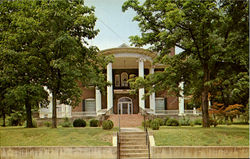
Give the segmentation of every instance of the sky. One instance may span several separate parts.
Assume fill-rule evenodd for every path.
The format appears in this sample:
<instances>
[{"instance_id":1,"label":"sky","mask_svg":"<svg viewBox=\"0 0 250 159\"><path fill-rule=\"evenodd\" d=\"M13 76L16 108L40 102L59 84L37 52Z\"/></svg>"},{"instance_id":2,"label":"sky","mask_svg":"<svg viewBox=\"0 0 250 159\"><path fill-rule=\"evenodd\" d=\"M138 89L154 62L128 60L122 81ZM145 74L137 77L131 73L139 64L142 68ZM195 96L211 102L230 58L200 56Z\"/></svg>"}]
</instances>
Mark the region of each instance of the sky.
<instances>
[{"instance_id":1,"label":"sky","mask_svg":"<svg viewBox=\"0 0 250 159\"><path fill-rule=\"evenodd\" d=\"M131 9L127 10L126 12L122 12L122 7L123 3L127 0L85 0L85 5L89 6L94 6L95 8L95 16L97 17L96 28L100 30L98 34L94 39L89 41L90 46L91 45L95 45L101 50L118 47L119 46L124 43L128 45L132 44L129 41L129 36L136 35L141 35L140 30L138 26L138 22L132 21L133 17L136 16L136 12L135 12ZM176 53L180 52L180 51L177 47L176 49Z\"/></svg>"}]
</instances>

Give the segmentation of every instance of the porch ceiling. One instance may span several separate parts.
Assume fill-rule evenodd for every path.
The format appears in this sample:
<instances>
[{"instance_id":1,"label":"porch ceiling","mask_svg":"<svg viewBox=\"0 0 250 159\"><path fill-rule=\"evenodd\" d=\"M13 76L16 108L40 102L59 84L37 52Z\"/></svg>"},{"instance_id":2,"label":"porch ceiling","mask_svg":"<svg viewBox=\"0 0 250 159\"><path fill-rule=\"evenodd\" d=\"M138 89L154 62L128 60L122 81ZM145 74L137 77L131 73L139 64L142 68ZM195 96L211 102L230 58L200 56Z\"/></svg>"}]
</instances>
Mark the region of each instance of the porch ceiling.
<instances>
[{"instance_id":1,"label":"porch ceiling","mask_svg":"<svg viewBox=\"0 0 250 159\"><path fill-rule=\"evenodd\" d=\"M114 61L112 65L112 68L115 69L137 69L139 68L138 64L139 66L138 62L138 58L130 57L115 57ZM146 60L145 62L144 60L144 68L150 68L152 65L150 61Z\"/></svg>"}]
</instances>

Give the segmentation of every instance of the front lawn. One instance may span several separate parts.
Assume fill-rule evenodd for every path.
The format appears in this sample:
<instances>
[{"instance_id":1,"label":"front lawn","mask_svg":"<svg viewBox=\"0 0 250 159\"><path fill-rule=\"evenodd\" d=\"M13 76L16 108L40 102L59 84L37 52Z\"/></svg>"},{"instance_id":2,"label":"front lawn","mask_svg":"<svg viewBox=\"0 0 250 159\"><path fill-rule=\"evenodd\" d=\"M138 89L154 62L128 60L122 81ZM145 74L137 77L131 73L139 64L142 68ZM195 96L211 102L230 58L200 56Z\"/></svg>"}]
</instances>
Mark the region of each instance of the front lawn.
<instances>
[{"instance_id":1,"label":"front lawn","mask_svg":"<svg viewBox=\"0 0 250 159\"><path fill-rule=\"evenodd\" d=\"M88 127L82 128L62 128L62 127L55 129L45 127L35 128L12 127L5 127L7 128L0 127L0 146L112 146L112 139L113 133L117 131L117 129L108 130L104 130L101 128L92 128Z\"/></svg>"},{"instance_id":2,"label":"front lawn","mask_svg":"<svg viewBox=\"0 0 250 159\"><path fill-rule=\"evenodd\" d=\"M206 128L201 128L201 126L190 127L174 127L166 126L160 127L160 130L150 130L153 132L155 140L157 146L249 146L249 125L229 125L231 126L224 125L220 125L216 127Z\"/></svg>"}]
</instances>

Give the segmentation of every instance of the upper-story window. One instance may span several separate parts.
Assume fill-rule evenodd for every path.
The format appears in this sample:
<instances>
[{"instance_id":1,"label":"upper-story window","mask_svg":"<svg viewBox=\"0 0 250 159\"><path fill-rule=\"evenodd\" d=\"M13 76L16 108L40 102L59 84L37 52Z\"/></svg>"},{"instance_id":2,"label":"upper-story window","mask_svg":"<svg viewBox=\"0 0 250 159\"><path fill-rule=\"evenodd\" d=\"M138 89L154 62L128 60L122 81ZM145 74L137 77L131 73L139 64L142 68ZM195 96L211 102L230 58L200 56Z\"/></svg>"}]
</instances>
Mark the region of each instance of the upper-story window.
<instances>
[{"instance_id":1,"label":"upper-story window","mask_svg":"<svg viewBox=\"0 0 250 159\"><path fill-rule=\"evenodd\" d=\"M128 74L125 72L124 71L121 75L121 86L124 87L128 87Z\"/></svg>"},{"instance_id":2,"label":"upper-story window","mask_svg":"<svg viewBox=\"0 0 250 159\"><path fill-rule=\"evenodd\" d=\"M120 87L120 76L121 75L117 74L115 76L115 87Z\"/></svg>"}]
</instances>

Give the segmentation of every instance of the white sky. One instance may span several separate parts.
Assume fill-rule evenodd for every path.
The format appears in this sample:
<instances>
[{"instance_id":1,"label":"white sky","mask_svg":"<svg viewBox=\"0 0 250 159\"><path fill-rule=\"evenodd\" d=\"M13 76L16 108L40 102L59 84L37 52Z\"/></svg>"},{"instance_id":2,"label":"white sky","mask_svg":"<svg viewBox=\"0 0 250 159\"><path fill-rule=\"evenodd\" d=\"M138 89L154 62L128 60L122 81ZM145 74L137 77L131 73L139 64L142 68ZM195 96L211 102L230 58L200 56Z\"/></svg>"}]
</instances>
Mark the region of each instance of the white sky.
<instances>
[{"instance_id":1,"label":"white sky","mask_svg":"<svg viewBox=\"0 0 250 159\"><path fill-rule=\"evenodd\" d=\"M139 23L135 22L132 22L133 17L137 14L132 10L130 9L125 12L122 12L122 4L126 1L124 0L85 0L85 4L88 6L94 6L95 8L95 16L97 17L96 28L100 30L98 34L94 39L89 42L90 45L94 45L96 46L101 50L117 47L124 43L130 45L129 38L129 36L136 35L140 35L140 30L137 24ZM180 49L176 49L176 53L180 53Z\"/></svg>"}]
</instances>

